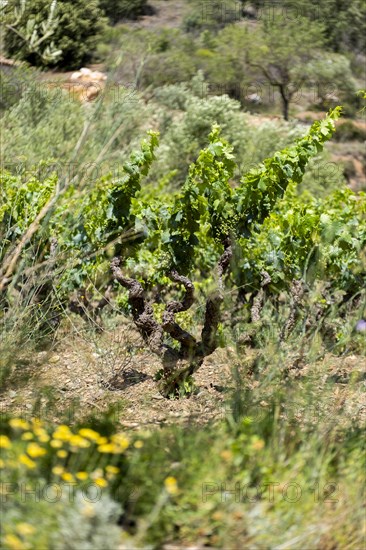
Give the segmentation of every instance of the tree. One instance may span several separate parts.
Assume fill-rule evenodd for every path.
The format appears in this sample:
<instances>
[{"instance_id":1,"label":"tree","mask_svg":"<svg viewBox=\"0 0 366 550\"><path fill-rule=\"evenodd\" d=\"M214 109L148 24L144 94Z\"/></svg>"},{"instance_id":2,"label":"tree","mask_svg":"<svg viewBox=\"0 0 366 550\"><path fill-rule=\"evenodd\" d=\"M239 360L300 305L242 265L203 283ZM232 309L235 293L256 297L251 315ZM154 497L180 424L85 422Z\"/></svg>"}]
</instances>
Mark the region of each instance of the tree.
<instances>
[{"instance_id":1,"label":"tree","mask_svg":"<svg viewBox=\"0 0 366 550\"><path fill-rule=\"evenodd\" d=\"M35 0L24 2L17 0L10 0L6 5L5 15L6 19L4 38L5 49L9 55L27 61L33 65L42 66L57 66L67 69L78 68L91 57L91 53L96 49L100 35L104 28L105 22L98 0L66 0L62 1L52 0Z\"/></svg>"},{"instance_id":2,"label":"tree","mask_svg":"<svg viewBox=\"0 0 366 550\"><path fill-rule=\"evenodd\" d=\"M323 108L328 109L332 104L337 103L341 100L347 115L350 108L349 103L357 105L356 90L357 88L355 79L353 77L349 59L342 54L328 53L325 58L316 58L308 63L307 70L308 78L314 84L315 100L318 101Z\"/></svg>"},{"instance_id":3,"label":"tree","mask_svg":"<svg viewBox=\"0 0 366 550\"><path fill-rule=\"evenodd\" d=\"M356 53L360 53L364 52L366 44L366 3L362 0L351 0L346 2L342 0L328 0L324 2L320 2L317 0L309 0L306 4L301 0L283 0L284 12L288 11L290 17L296 17L301 14L309 18L310 21L321 22L325 28L326 43L332 50L338 53L346 51L352 51Z\"/></svg>"},{"instance_id":4,"label":"tree","mask_svg":"<svg viewBox=\"0 0 366 550\"><path fill-rule=\"evenodd\" d=\"M275 13L273 19L266 19L252 33L245 29L247 48L244 54L247 65L260 71L270 85L279 91L282 103L283 118L288 121L289 115L289 106L295 94L299 92L308 79L308 68L310 62L324 55L321 50L324 44L323 26L306 18L300 17L288 20L282 17L280 13Z\"/></svg>"}]
</instances>

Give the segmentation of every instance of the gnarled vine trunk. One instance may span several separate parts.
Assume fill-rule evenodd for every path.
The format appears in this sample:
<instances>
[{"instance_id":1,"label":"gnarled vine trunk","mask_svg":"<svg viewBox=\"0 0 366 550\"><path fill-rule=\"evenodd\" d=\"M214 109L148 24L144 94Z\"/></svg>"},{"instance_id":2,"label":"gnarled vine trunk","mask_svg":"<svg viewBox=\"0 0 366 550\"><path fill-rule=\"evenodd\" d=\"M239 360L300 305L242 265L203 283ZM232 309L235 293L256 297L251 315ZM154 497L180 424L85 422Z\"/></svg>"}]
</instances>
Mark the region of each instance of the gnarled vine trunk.
<instances>
[{"instance_id":1,"label":"gnarled vine trunk","mask_svg":"<svg viewBox=\"0 0 366 550\"><path fill-rule=\"evenodd\" d=\"M194 303L194 286L189 278L181 275L175 269L170 273L170 277L173 282L182 284L185 290L182 301L173 301L168 302L163 313L161 324L156 320L151 303L147 301L144 289L138 281L124 276L120 267L118 258L114 258L111 263L113 277L125 288L130 292L128 298L131 306L134 322L142 337L153 353L159 356L162 362L162 375L160 385L160 391L166 397L179 394L183 384L202 365L204 358L212 353L217 347L217 333L220 320L221 305L224 298L224 290L223 277L229 266L232 255L231 243L228 239L225 243L225 249L218 263L217 269L218 275L218 285L216 290L207 297L204 323L201 334L201 341L197 341L190 333L185 330L176 322L175 314L189 310ZM164 343L164 334L168 335L179 343L179 348L177 349Z\"/></svg>"}]
</instances>

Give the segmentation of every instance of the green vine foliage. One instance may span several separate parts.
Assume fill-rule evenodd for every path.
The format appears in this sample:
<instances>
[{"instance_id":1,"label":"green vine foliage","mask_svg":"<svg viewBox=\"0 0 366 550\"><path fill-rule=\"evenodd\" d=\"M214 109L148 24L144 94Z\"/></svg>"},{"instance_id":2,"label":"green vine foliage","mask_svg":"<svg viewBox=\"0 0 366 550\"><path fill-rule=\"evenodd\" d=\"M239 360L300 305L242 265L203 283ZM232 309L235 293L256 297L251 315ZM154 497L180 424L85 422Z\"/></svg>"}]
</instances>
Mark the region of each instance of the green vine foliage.
<instances>
[{"instance_id":1,"label":"green vine foliage","mask_svg":"<svg viewBox=\"0 0 366 550\"><path fill-rule=\"evenodd\" d=\"M259 288L261 271L266 270L272 278L271 289L279 291L288 287L293 279L303 279L311 285L317 280L325 280L333 290L338 289L352 294L365 287L366 283L365 267L362 262L362 253L366 245L366 197L364 193L357 195L347 188L336 191L324 199L316 199L307 195L297 197L293 183L259 229L253 232L249 238L243 238L239 240L242 256L238 269L241 279L254 288Z\"/></svg>"},{"instance_id":2,"label":"green vine foliage","mask_svg":"<svg viewBox=\"0 0 366 550\"><path fill-rule=\"evenodd\" d=\"M261 225L272 209L278 198L282 197L290 182L300 183L304 175L307 163L322 149L325 142L330 139L335 129L334 121L340 117L340 108L335 108L324 120L315 122L306 136L298 140L295 145L277 153L271 158L265 160L262 167L251 171L243 177L235 198L237 212L239 216L238 223L238 229L240 234L246 235L251 232L252 224L256 227Z\"/></svg>"},{"instance_id":3,"label":"green vine foliage","mask_svg":"<svg viewBox=\"0 0 366 550\"><path fill-rule=\"evenodd\" d=\"M0 267L1 261L9 250L25 232L37 216L54 192L57 184L57 180L56 175L52 175L43 181L39 181L34 173L30 172L21 176L12 174L7 171L3 171L0 175Z\"/></svg>"},{"instance_id":4,"label":"green vine foliage","mask_svg":"<svg viewBox=\"0 0 366 550\"><path fill-rule=\"evenodd\" d=\"M154 151L158 144L157 134L151 132L149 141L144 140L141 145L141 150L131 154L130 159L123 166L123 175L119 178L113 178L112 175L107 175L98 180L91 191L86 187L80 197L76 183L68 189L65 196L56 209L51 221L51 232L57 240L61 251L67 251L69 264L73 266L63 272L62 282L69 290L78 285L84 284L85 280L92 277L94 273L108 256L109 251L108 244L115 243L112 247L113 253L117 251L122 253L121 243L125 233L134 229L136 222L136 215L132 212L133 198L141 191L141 179L147 175L154 158Z\"/></svg>"},{"instance_id":5,"label":"green vine foliage","mask_svg":"<svg viewBox=\"0 0 366 550\"><path fill-rule=\"evenodd\" d=\"M322 279L350 294L365 285L366 205L365 194L356 194L346 188L335 191L323 199L316 199L307 193L299 197L295 191L304 174L308 161L318 153L334 131L334 122L340 114L340 109L335 109L323 120L314 124L307 135L288 148L263 161L259 168L248 173L237 184L234 179L236 165L231 146L221 137L219 128L214 126L209 136L209 143L190 167L187 178L180 191L167 191L170 173L159 182L145 184L159 143L158 134L152 132L124 165L122 177L103 176L91 189L87 185L78 190L77 182L64 189L51 213L43 220L41 231L23 248L22 259L32 250L32 263L48 260L51 251L50 240L58 242L53 284L66 297L73 289L90 286L100 294L110 282L109 260L115 255L121 256L124 271L144 283L146 288L167 283L171 268L190 276L198 286L208 287L214 280L214 268L229 238L234 243L234 256L228 285L254 292L259 289L263 270L269 273L272 280L270 288L275 293L288 288L294 278L304 278L308 283ZM14 246L55 191L57 184L56 174L41 182L33 174L13 175L6 171L2 177L0 212L0 233L2 237L1 260L10 246Z\"/></svg>"},{"instance_id":6,"label":"green vine foliage","mask_svg":"<svg viewBox=\"0 0 366 550\"><path fill-rule=\"evenodd\" d=\"M233 177L235 166L234 158L231 147L220 138L219 127L214 127L209 137L210 145L200 153L196 163L192 164L181 194L176 198L169 223L170 238L167 242L174 266L186 272L190 270L194 262L195 254L195 248L202 247L205 242L213 247L219 247L222 242L232 231L233 227L234 213L232 201L233 197L233 192L229 184L229 180Z\"/></svg>"}]
</instances>

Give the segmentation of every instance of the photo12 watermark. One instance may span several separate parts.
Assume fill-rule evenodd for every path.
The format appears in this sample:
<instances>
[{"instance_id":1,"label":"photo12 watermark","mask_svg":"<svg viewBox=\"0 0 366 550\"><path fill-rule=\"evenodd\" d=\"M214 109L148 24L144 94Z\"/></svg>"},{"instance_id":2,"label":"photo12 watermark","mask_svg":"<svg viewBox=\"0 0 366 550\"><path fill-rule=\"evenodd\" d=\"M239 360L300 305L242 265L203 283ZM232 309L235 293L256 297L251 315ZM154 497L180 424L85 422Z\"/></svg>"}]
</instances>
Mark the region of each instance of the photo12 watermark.
<instances>
[{"instance_id":1,"label":"photo12 watermark","mask_svg":"<svg viewBox=\"0 0 366 550\"><path fill-rule=\"evenodd\" d=\"M237 99L249 106L258 107L264 105L273 105L278 103L281 97L280 93L279 86L272 83L267 80L258 78L254 80L242 81L238 72L238 78L231 82L224 82L209 80L202 82L200 93L201 97L206 99L210 97L227 96ZM281 86L282 93L289 98L291 104L298 104L303 101L308 103L319 104L326 102L332 103L337 103L341 101L341 97L344 89L339 82L335 82L325 79L306 77L304 74L301 78L301 86L297 83L289 83Z\"/></svg>"},{"instance_id":2,"label":"photo12 watermark","mask_svg":"<svg viewBox=\"0 0 366 550\"><path fill-rule=\"evenodd\" d=\"M53 405L44 404L35 408L33 403L23 402L16 407L16 414L12 413L11 416L25 422L54 422L55 410ZM60 422L72 426L79 423L83 409L79 402L75 401L64 405L62 409L62 416ZM125 408L123 403L118 401L112 405L108 414L111 423L117 425L125 419ZM0 403L0 421L5 422L9 419L10 414L5 404ZM100 409L97 405L93 406L93 403L88 403L88 412L96 417L100 415Z\"/></svg>"},{"instance_id":3,"label":"photo12 watermark","mask_svg":"<svg viewBox=\"0 0 366 550\"><path fill-rule=\"evenodd\" d=\"M97 80L80 81L56 80L51 79L35 81L24 78L23 79L18 75L11 76L0 81L0 96L3 101L10 101L22 98L26 101L33 99L38 99L38 101L43 101L52 106L63 105L68 102L75 103L75 101L92 104L98 100L99 104L104 102L107 105L129 105L136 106L139 101L138 90L136 84L132 82L101 82ZM103 114L99 112L99 117Z\"/></svg>"},{"instance_id":4,"label":"photo12 watermark","mask_svg":"<svg viewBox=\"0 0 366 550\"><path fill-rule=\"evenodd\" d=\"M225 0L227 1L204 0L201 5L201 20L203 25L213 21L222 26L241 21L245 19L260 21L270 23L279 18L284 22L294 22L302 18L306 17L313 21L320 21L322 17L319 5L297 2L280 2L275 0L271 1L265 0L254 5L246 5L242 2Z\"/></svg>"},{"instance_id":5,"label":"photo12 watermark","mask_svg":"<svg viewBox=\"0 0 366 550\"><path fill-rule=\"evenodd\" d=\"M57 503L65 500L72 505L79 497L87 503L95 503L101 500L103 495L107 490L93 481L87 481L82 483L75 481L69 481L57 482L53 481L47 482L40 481L32 482L28 481L14 482L8 482L3 479L0 483L0 503L4 505L16 501L22 503L36 503L45 502L51 504ZM122 501L126 503L132 503L137 502L141 494L141 488L137 486L131 487L118 483L117 488L108 488L108 493L117 501Z\"/></svg>"},{"instance_id":6,"label":"photo12 watermark","mask_svg":"<svg viewBox=\"0 0 366 550\"><path fill-rule=\"evenodd\" d=\"M312 486L306 488L296 481L292 480L287 482L268 481L257 485L245 484L238 482L231 484L225 481L221 482L213 481L206 482L202 484L202 490L201 494L202 502L214 501L223 503L229 502L244 503L242 502L254 503L259 501L265 501L270 503L285 502L292 504L299 502L310 494L315 502L339 503L339 484L334 482L316 483Z\"/></svg>"}]
</instances>

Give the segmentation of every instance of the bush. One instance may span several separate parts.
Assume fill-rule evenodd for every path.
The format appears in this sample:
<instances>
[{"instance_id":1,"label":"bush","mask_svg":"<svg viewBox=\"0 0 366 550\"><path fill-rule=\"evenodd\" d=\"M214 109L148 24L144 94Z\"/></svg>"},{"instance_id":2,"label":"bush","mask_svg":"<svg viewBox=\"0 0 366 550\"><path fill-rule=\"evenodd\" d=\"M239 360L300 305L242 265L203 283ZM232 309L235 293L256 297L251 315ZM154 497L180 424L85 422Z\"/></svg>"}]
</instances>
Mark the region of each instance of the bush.
<instances>
[{"instance_id":1,"label":"bush","mask_svg":"<svg viewBox=\"0 0 366 550\"><path fill-rule=\"evenodd\" d=\"M124 18L131 19L135 19L139 16L143 14L147 4L147 0L100 0L100 6L113 24Z\"/></svg>"},{"instance_id":2,"label":"bush","mask_svg":"<svg viewBox=\"0 0 366 550\"><path fill-rule=\"evenodd\" d=\"M336 141L340 142L355 141L360 141L362 142L366 140L366 131L363 127L359 126L350 120L346 120L341 123L338 126L337 132L335 136Z\"/></svg>"},{"instance_id":3,"label":"bush","mask_svg":"<svg viewBox=\"0 0 366 550\"><path fill-rule=\"evenodd\" d=\"M35 69L23 65L19 67L11 67L11 71L0 70L0 111L5 111L10 108L20 100L26 91L32 84L38 75Z\"/></svg>"},{"instance_id":4,"label":"bush","mask_svg":"<svg viewBox=\"0 0 366 550\"><path fill-rule=\"evenodd\" d=\"M52 159L54 168L61 178L70 175L75 176L79 170L84 173L89 167L95 166L95 172L99 172L97 159L101 150L108 142L115 131L116 133L100 160L107 166L106 171L118 169L119 158L124 158L126 149L130 150L139 133L142 122L147 116L147 109L136 94L128 88L116 87L107 88L98 101L88 105L87 109L78 101L73 99L71 94L55 85L54 89L49 89L38 82L29 82L25 79L17 81L18 87L16 91L22 92L21 98L3 114L3 143L2 154L3 166L10 169L12 165L17 173L23 168L29 168L43 160ZM76 157L75 149L86 123L88 128ZM33 69L29 77L37 78Z\"/></svg>"},{"instance_id":5,"label":"bush","mask_svg":"<svg viewBox=\"0 0 366 550\"><path fill-rule=\"evenodd\" d=\"M25 83L22 96L18 102L5 112L3 119L3 128L4 144L2 153L4 164L8 167L10 163L19 167L26 159L32 164L47 158L61 159L66 160L71 153L83 128L83 117L82 106L75 101L70 101L68 95L60 89L48 90L35 84L29 84Z\"/></svg>"},{"instance_id":6,"label":"bush","mask_svg":"<svg viewBox=\"0 0 366 550\"><path fill-rule=\"evenodd\" d=\"M154 88L165 85L175 84L189 80L196 74L196 65L194 57L194 42L175 29L164 30L158 35L154 34L154 43L151 44L151 52L146 61L142 75L141 82L144 87L152 86Z\"/></svg>"},{"instance_id":7,"label":"bush","mask_svg":"<svg viewBox=\"0 0 366 550\"><path fill-rule=\"evenodd\" d=\"M173 84L186 81L194 76L196 70L194 62L188 53L175 49L166 53L156 54L150 59L146 65L145 72L143 76L143 85L155 87Z\"/></svg>"},{"instance_id":8,"label":"bush","mask_svg":"<svg viewBox=\"0 0 366 550\"><path fill-rule=\"evenodd\" d=\"M42 48L55 48L62 53L56 58L46 58L39 52L30 47L29 41L23 38L27 33L30 23L39 28L46 22L50 12L51 0L34 0L26 3L24 8L20 13L19 21L16 25L16 32L7 26L4 35L4 43L7 54L38 66L57 66L67 69L78 68L90 58L97 45L101 33L105 26L105 21L97 0L66 0L57 3L56 17L58 21L57 25L52 34L43 40ZM9 11L19 9L19 0L11 0Z\"/></svg>"},{"instance_id":9,"label":"bush","mask_svg":"<svg viewBox=\"0 0 366 550\"><path fill-rule=\"evenodd\" d=\"M275 153L276 148L284 147L301 135L303 128L294 125L290 127L268 120L258 127L251 124L251 119L240 110L240 103L230 98L226 95L210 95L209 84L204 79L200 70L190 82L165 86L157 88L154 93L154 98L162 108L160 124L161 142L159 156L152 168L152 180L162 178L167 170L175 170L175 174L170 181L174 184L183 184L191 162L195 162L200 150L206 144L207 136L213 123L219 124L222 129L223 137L233 145L237 163L236 176L240 176L247 171L260 163L262 159Z\"/></svg>"},{"instance_id":10,"label":"bush","mask_svg":"<svg viewBox=\"0 0 366 550\"><path fill-rule=\"evenodd\" d=\"M234 0L227 0L226 2L222 2L219 0L211 0L211 2L203 2L195 0L190 0L191 9L184 19L183 24L184 31L198 34L205 30L210 30L215 32L224 27L238 21L242 18L242 7L241 3Z\"/></svg>"}]
</instances>

